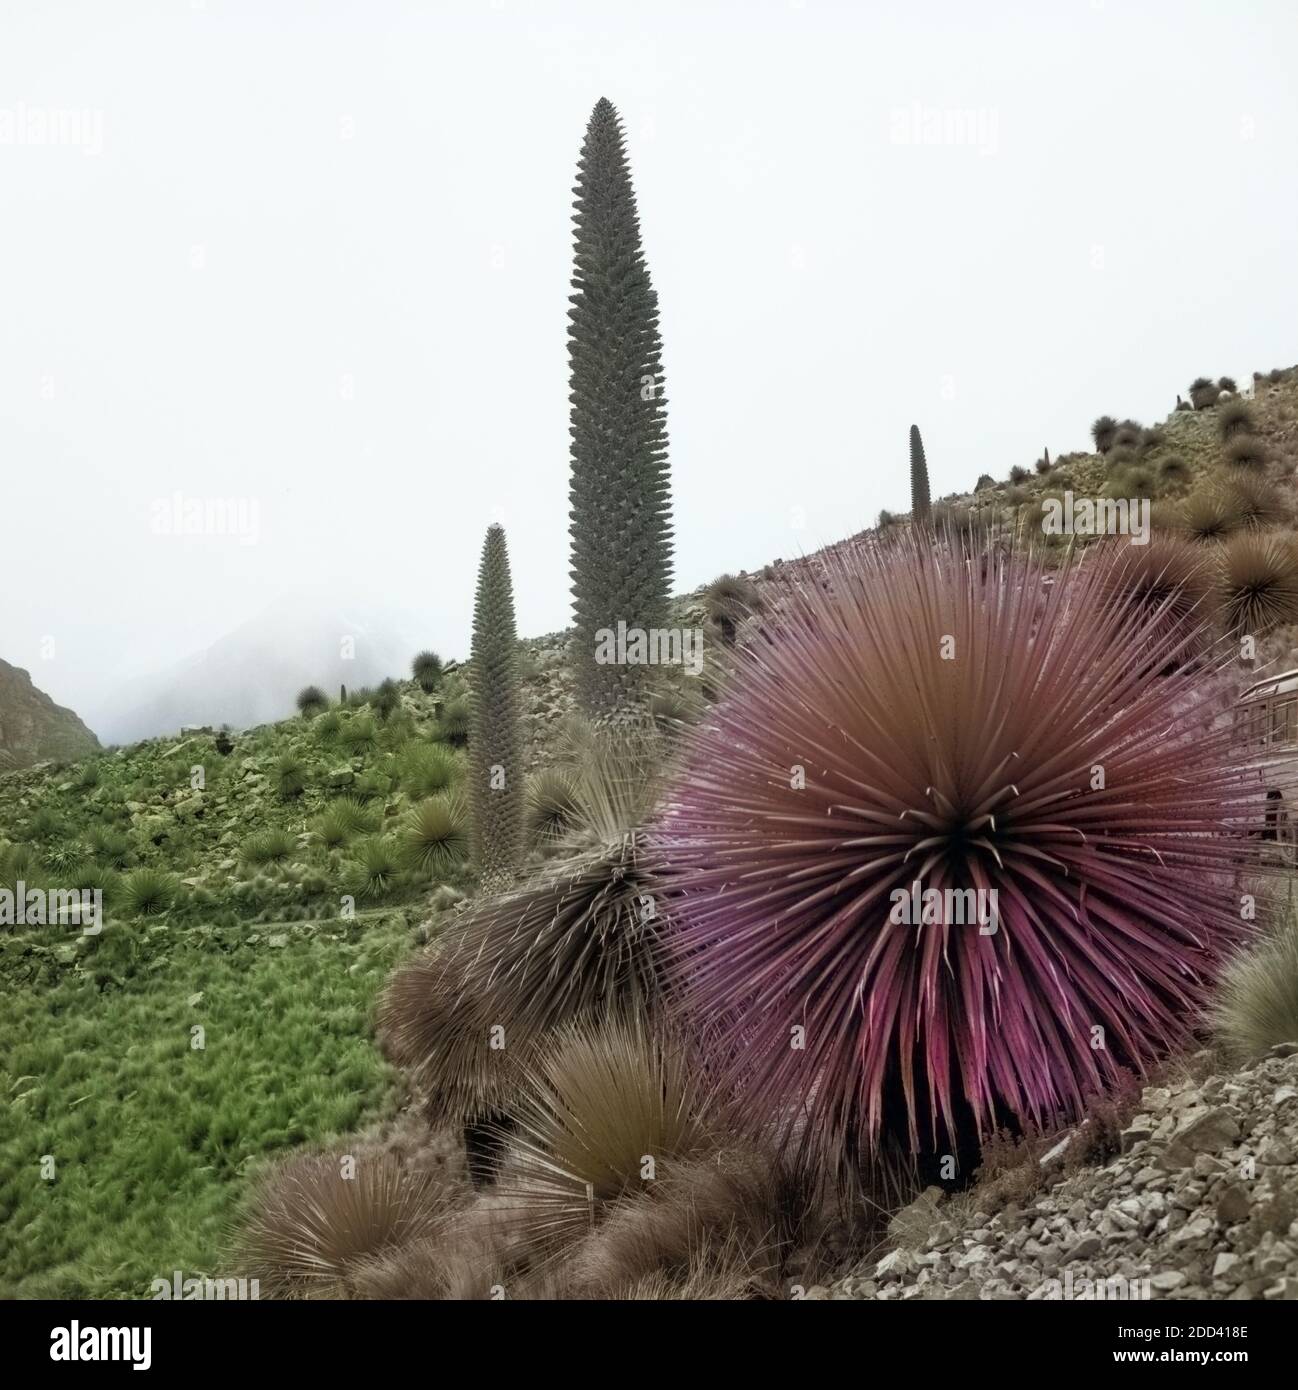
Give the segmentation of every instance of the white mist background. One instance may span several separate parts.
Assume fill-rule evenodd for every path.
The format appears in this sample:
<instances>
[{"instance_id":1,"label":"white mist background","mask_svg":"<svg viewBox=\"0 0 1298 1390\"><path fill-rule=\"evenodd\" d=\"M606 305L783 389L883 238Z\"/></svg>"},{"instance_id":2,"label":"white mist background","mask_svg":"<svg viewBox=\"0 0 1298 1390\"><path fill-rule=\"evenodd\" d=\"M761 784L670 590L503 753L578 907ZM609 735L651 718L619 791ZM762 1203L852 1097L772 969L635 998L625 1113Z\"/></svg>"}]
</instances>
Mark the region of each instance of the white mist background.
<instances>
[{"instance_id":1,"label":"white mist background","mask_svg":"<svg viewBox=\"0 0 1298 1390\"><path fill-rule=\"evenodd\" d=\"M102 116L102 149L0 143L0 503L5 521L0 654L92 723L111 689L197 652L270 606L378 613L405 646L466 655L481 536L493 519L507 526L521 633L536 635L568 624L566 324L574 167L591 105L606 94L623 113L649 263L661 302L675 506L677 590L818 547L908 506L907 427L921 425L936 496L1084 444L1097 413L1162 418L1194 375L1249 374L1297 360L1298 12L1290 3L873 4L791 0L633 4L464 0L460 3L6 3L0 11L0 111L79 108ZM150 505L175 493L257 500L257 542L153 534ZM983 145L898 143L898 111L982 112Z\"/></svg>"}]
</instances>

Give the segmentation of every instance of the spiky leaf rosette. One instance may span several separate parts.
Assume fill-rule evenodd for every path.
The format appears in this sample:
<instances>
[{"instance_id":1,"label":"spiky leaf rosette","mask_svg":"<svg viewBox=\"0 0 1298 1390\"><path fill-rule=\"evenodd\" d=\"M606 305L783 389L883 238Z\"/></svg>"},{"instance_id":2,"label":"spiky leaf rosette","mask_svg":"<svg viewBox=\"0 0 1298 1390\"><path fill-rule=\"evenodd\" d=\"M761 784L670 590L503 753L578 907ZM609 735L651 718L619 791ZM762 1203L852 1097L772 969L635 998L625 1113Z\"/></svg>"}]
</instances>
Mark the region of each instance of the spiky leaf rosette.
<instances>
[{"instance_id":1,"label":"spiky leaf rosette","mask_svg":"<svg viewBox=\"0 0 1298 1390\"><path fill-rule=\"evenodd\" d=\"M1106 543L1105 549L1114 552L1104 560L1104 595L1143 609L1151 619L1184 636L1190 650L1201 650L1210 645L1214 577L1210 557L1205 548L1176 535L1154 535L1147 544L1135 545L1124 539Z\"/></svg>"},{"instance_id":2,"label":"spiky leaf rosette","mask_svg":"<svg viewBox=\"0 0 1298 1390\"><path fill-rule=\"evenodd\" d=\"M513 1149L503 1190L512 1200L513 1216L538 1252L555 1254L588 1232L592 1219L615 1200L646 1190L645 1159L653 1159L655 1179L659 1166L698 1156L715 1139L708 1129L702 1071L681 1040L652 1034L645 1021L615 1015L597 1025L586 1019L558 1030L546 1051L527 1067L517 1117Z\"/></svg>"},{"instance_id":3,"label":"spiky leaf rosette","mask_svg":"<svg viewBox=\"0 0 1298 1390\"><path fill-rule=\"evenodd\" d=\"M314 1291L334 1295L360 1262L435 1233L450 1211L453 1196L442 1176L432 1171L404 1167L392 1153L369 1149L354 1156L317 1153L296 1154L268 1171L256 1189L237 1243L241 1267L259 1280L262 1290L275 1297L309 1296Z\"/></svg>"},{"instance_id":4,"label":"spiky leaf rosette","mask_svg":"<svg viewBox=\"0 0 1298 1390\"><path fill-rule=\"evenodd\" d=\"M1119 428L1118 422L1113 417L1105 415L1098 418L1091 427L1091 433L1098 452L1102 454L1107 453L1113 446L1115 437Z\"/></svg>"},{"instance_id":5,"label":"spiky leaf rosette","mask_svg":"<svg viewBox=\"0 0 1298 1390\"><path fill-rule=\"evenodd\" d=\"M918 426L911 424L909 436L912 509L912 520L918 522L928 520L931 515L930 489L925 455L922 440Z\"/></svg>"},{"instance_id":6,"label":"spiky leaf rosette","mask_svg":"<svg viewBox=\"0 0 1298 1390\"><path fill-rule=\"evenodd\" d=\"M1207 673L1199 662L1160 677L1185 646L1144 608L1103 598L1113 558L1072 559L1048 577L1040 555L992 553L974 557L912 537L905 545L863 547L828 559L826 581L791 591L765 641L741 652L733 685L696 734L661 822L659 845L682 891L670 906L682 1006L708 1039L704 1050L752 1116L781 1121L827 1164L868 1148L962 1142L1010 1119L1041 1123L1079 1114L1087 1096L1187 1039L1220 954L1242 931L1229 873L1249 856L1243 830L1264 824L1260 786L1239 768L1228 728L1213 730L1199 710ZM926 890L998 893L997 926L892 923L917 882Z\"/></svg>"},{"instance_id":7,"label":"spiky leaf rosette","mask_svg":"<svg viewBox=\"0 0 1298 1390\"><path fill-rule=\"evenodd\" d=\"M575 245L569 332L571 421L570 548L578 696L584 709L595 717L617 717L640 702L646 667L595 661L600 629L616 631L619 621L645 630L662 625L670 595L672 564L669 469L657 299L641 249L639 224L620 120L613 104L601 98L591 115L582 149L576 188Z\"/></svg>"},{"instance_id":8,"label":"spiky leaf rosette","mask_svg":"<svg viewBox=\"0 0 1298 1390\"><path fill-rule=\"evenodd\" d=\"M1222 489L1199 489L1189 495L1174 511L1175 524L1193 541L1210 543L1223 539L1239 528L1242 522L1234 500Z\"/></svg>"},{"instance_id":9,"label":"spiky leaf rosette","mask_svg":"<svg viewBox=\"0 0 1298 1390\"><path fill-rule=\"evenodd\" d=\"M397 1063L413 1070L430 1092L430 1115L464 1120L495 1111L508 1111L518 1095L520 1068L555 1031L570 1022L621 1014L639 1019L659 1012L663 992L661 940L664 922L658 891L660 870L640 827L653 806L661 780L654 740L609 735L596 739L587 747L574 790L575 805L562 859L520 889L480 902L468 911L440 949L405 966L392 978L380 1007L379 1034L386 1053Z\"/></svg>"},{"instance_id":10,"label":"spiky leaf rosette","mask_svg":"<svg viewBox=\"0 0 1298 1390\"><path fill-rule=\"evenodd\" d=\"M1228 626L1232 633L1260 635L1279 626L1298 622L1298 554L1292 538L1274 533L1243 532L1230 538L1222 548L1219 583L1221 606Z\"/></svg>"},{"instance_id":11,"label":"spiky leaf rosette","mask_svg":"<svg viewBox=\"0 0 1298 1390\"><path fill-rule=\"evenodd\" d=\"M480 868L483 884L490 890L509 883L521 857L523 840L523 799L525 780L523 771L517 664L517 638L509 563L504 528L492 524L485 539L476 594L471 655L474 676L470 698L469 754L474 856Z\"/></svg>"}]
</instances>

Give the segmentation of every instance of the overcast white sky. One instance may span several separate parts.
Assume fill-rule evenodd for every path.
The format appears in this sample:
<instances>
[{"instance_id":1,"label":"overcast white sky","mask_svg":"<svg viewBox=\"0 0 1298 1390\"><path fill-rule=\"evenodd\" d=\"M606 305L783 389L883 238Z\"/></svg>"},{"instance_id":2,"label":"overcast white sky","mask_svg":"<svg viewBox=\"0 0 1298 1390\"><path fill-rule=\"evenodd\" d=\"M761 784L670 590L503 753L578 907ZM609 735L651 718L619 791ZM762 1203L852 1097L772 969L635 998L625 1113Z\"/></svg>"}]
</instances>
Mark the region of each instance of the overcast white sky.
<instances>
[{"instance_id":1,"label":"overcast white sky","mask_svg":"<svg viewBox=\"0 0 1298 1390\"><path fill-rule=\"evenodd\" d=\"M568 623L566 323L574 166L590 107L606 94L624 115L648 261L662 302L680 589L834 540L907 503L907 427L921 425L937 495L1083 443L1096 413L1162 417L1191 378L1298 362L1298 6L1274 3L1094 0L981 4L798 0L392 3L199 0L114 4L3 0L0 13L0 506L4 519L0 652L61 701L86 710L125 673L172 664L294 590L381 607L411 640L464 655L482 531L495 518L508 527L521 632L548 632ZM155 535L150 505L174 494L257 503L256 541ZM41 135L47 114L73 108L85 119ZM932 112L947 113L947 140L927 144Z\"/></svg>"}]
</instances>

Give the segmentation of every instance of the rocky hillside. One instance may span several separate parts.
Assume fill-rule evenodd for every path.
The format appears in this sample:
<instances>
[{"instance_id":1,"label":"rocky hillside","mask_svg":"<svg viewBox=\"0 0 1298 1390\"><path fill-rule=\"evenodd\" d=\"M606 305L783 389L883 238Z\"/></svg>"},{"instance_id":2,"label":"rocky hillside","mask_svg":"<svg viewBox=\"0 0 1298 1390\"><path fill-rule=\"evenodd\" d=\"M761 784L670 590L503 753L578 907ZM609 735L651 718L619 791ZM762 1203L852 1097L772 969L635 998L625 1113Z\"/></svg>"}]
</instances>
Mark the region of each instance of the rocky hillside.
<instances>
[{"instance_id":1,"label":"rocky hillside","mask_svg":"<svg viewBox=\"0 0 1298 1390\"><path fill-rule=\"evenodd\" d=\"M58 705L34 685L28 672L0 660L0 769L23 768L44 760L73 760L90 755L99 748L98 740L73 711Z\"/></svg>"},{"instance_id":2,"label":"rocky hillside","mask_svg":"<svg viewBox=\"0 0 1298 1390\"><path fill-rule=\"evenodd\" d=\"M948 1200L934 1187L894 1217L890 1226L891 1249L855 1277L811 1291L812 1298L891 1300L932 1299L1074 1299L1134 1298L1298 1300L1298 1045L1297 1041L1272 1047L1271 1054L1251 1067L1147 1085L1125 1127L1113 1137L1121 1151L1108 1161L1078 1165L1070 1153L1095 1143L1083 1129L1069 1133L1040 1153L1024 1148L1020 1160L969 1192ZM1195 1072L1214 1063L1207 1051L1190 1060Z\"/></svg>"}]
</instances>

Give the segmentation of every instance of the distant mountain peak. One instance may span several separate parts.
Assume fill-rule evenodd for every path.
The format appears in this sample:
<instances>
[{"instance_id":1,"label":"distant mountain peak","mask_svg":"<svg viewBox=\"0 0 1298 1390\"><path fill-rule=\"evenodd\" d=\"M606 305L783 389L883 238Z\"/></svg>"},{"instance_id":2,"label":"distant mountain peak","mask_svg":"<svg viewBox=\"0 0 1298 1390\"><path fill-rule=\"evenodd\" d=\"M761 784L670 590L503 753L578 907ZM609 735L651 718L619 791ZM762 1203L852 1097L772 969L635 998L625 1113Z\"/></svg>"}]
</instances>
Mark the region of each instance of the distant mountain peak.
<instances>
[{"instance_id":1,"label":"distant mountain peak","mask_svg":"<svg viewBox=\"0 0 1298 1390\"><path fill-rule=\"evenodd\" d=\"M73 711L59 705L33 684L29 673L0 659L0 771L28 766L48 759L75 760L99 750L99 741Z\"/></svg>"}]
</instances>

